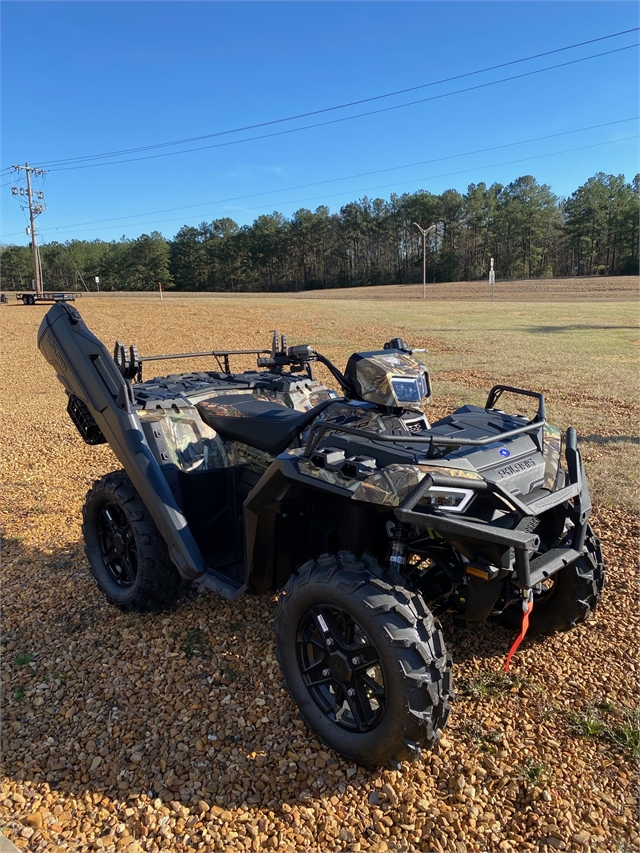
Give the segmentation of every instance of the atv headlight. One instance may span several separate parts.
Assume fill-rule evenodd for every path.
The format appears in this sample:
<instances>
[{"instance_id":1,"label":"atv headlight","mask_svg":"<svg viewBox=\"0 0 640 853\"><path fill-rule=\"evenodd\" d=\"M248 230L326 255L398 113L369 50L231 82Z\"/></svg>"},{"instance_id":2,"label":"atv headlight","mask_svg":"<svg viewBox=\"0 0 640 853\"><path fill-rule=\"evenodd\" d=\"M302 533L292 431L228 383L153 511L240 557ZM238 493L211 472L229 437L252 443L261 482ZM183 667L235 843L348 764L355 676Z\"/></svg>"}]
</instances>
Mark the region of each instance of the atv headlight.
<instances>
[{"instance_id":1,"label":"atv headlight","mask_svg":"<svg viewBox=\"0 0 640 853\"><path fill-rule=\"evenodd\" d=\"M432 507L443 511L460 513L466 509L474 498L475 494L473 490L458 488L437 487L433 485L419 501L419 505Z\"/></svg>"},{"instance_id":2,"label":"atv headlight","mask_svg":"<svg viewBox=\"0 0 640 853\"><path fill-rule=\"evenodd\" d=\"M420 402L427 394L427 385L425 375L423 374L415 378L397 377L391 377L392 387L398 401L402 403Z\"/></svg>"}]
</instances>

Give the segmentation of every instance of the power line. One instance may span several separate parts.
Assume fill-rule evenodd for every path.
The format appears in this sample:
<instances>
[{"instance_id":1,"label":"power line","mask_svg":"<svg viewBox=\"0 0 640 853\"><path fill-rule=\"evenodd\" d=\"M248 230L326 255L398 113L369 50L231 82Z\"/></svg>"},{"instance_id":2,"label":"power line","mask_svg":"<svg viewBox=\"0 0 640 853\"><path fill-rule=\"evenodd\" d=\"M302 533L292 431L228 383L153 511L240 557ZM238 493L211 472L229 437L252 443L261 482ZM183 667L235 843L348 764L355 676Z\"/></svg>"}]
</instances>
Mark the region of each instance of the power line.
<instances>
[{"instance_id":1,"label":"power line","mask_svg":"<svg viewBox=\"0 0 640 853\"><path fill-rule=\"evenodd\" d=\"M636 139L640 138L640 134L618 139L554 152L474 167L436 175L432 175L405 181L399 183L413 183L445 177L455 176L484 169L494 168L507 165L511 165L584 150ZM399 185L395 183L352 190L346 190L326 195L281 201L282 206L320 200L353 193L365 193L374 190L385 189ZM163 220L158 220L132 224L136 226L157 225L172 222L181 221L180 217ZM229 213L266 210L270 209L271 205L267 207L239 208L224 212ZM61 226L55 229L44 229L60 231L62 228L81 227L82 223L75 226ZM110 225L92 229L93 231L106 230L114 227ZM3 236L9 237L22 232L14 232ZM128 217L124 217L118 221Z\"/></svg>"},{"instance_id":2,"label":"power line","mask_svg":"<svg viewBox=\"0 0 640 853\"><path fill-rule=\"evenodd\" d=\"M177 151L98 163L88 163L50 168L49 171L54 172L101 167L145 160L155 159L235 145L247 142L276 137L315 128L332 125L400 109L461 94L486 88L507 82L532 76L552 70L577 64L597 58L622 52L640 46L636 43L624 47L581 58L485 83L401 104L330 120L260 135Z\"/></svg>"},{"instance_id":3,"label":"power line","mask_svg":"<svg viewBox=\"0 0 640 853\"><path fill-rule=\"evenodd\" d=\"M283 192L323 185L330 183L394 171L458 158L531 143L567 135L638 120L640 116L623 119L546 135L471 151L439 157L407 164L359 173L267 191L239 196L220 199L189 205L143 212L122 217L116 217L66 225L60 227L67 228L78 227L91 224L100 224L106 222L120 222L127 219L156 214L190 209L196 207L226 203L232 201L238 201Z\"/></svg>"},{"instance_id":4,"label":"power line","mask_svg":"<svg viewBox=\"0 0 640 853\"><path fill-rule=\"evenodd\" d=\"M626 30L577 43L469 72L387 93L282 118L184 139L92 155L44 161L43 165L59 165L140 152L164 147L180 145L273 125L360 105L461 79L518 64L624 35L640 30L640 26Z\"/></svg>"}]
</instances>

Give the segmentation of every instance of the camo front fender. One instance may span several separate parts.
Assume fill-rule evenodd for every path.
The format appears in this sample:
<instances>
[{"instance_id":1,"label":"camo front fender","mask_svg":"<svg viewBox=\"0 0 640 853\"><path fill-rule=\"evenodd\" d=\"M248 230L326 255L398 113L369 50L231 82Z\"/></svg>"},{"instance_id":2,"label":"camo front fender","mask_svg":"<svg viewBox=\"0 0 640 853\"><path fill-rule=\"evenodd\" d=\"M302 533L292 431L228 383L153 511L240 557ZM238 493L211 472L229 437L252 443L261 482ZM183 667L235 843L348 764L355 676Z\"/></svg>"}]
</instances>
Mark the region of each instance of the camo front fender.
<instances>
[{"instance_id":1,"label":"camo front fender","mask_svg":"<svg viewBox=\"0 0 640 853\"><path fill-rule=\"evenodd\" d=\"M322 554L348 550L360 554L367 552L378 555L382 560L389 544L384 522L392 517L391 510L353 501L351 490L309 476L299 469L295 457L285 454L278 457L249 494L244 503L246 583L252 591L260 593L281 588L292 573L308 560Z\"/></svg>"}]
</instances>

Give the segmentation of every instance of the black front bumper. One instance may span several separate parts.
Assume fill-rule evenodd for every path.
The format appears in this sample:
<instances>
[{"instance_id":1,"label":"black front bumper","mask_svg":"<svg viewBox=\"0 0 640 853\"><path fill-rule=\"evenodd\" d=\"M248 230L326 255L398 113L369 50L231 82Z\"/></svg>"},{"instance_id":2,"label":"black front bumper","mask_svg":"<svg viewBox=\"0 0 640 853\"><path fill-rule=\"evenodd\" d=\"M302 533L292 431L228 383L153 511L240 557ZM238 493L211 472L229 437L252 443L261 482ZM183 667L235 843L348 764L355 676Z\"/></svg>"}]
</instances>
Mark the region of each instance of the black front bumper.
<instances>
[{"instance_id":1,"label":"black front bumper","mask_svg":"<svg viewBox=\"0 0 640 853\"><path fill-rule=\"evenodd\" d=\"M539 555L540 537L524 531L507 529L462 516L457 518L439 511L429 513L416 511L417 504L432 486L460 486L460 480L443 474L427 474L417 487L404 499L394 512L398 519L421 530L436 530L447 538L452 536L495 544L503 548L512 547L515 553L515 572L514 583L523 588L532 588L564 567L577 561L585 552L585 538L591 507L591 502L581 457L577 445L577 436L574 428L569 428L566 435L565 454L568 483L561 489L527 504L510 494L501 490L499 485L482 481L465 480L464 488L481 491L493 490L514 507L514 511L523 517L537 517L555 507L567 504L566 513L575 526L570 546L552 549Z\"/></svg>"}]
</instances>

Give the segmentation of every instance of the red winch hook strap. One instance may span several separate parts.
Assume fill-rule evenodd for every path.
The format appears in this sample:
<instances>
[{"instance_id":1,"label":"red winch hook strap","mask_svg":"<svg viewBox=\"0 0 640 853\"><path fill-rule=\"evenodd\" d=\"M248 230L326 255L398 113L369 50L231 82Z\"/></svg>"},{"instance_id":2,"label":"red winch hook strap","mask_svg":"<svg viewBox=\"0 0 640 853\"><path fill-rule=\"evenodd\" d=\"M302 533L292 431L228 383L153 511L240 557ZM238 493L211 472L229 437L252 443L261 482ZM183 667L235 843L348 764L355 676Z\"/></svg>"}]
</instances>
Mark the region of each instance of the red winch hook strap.
<instances>
[{"instance_id":1,"label":"red winch hook strap","mask_svg":"<svg viewBox=\"0 0 640 853\"><path fill-rule=\"evenodd\" d=\"M522 605L523 613L521 632L515 640L508 653L504 666L505 672L509 671L509 664L512 657L524 638L529 628L529 617L533 607L533 596L531 590L529 590L527 599L523 599Z\"/></svg>"}]
</instances>

